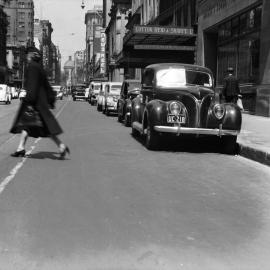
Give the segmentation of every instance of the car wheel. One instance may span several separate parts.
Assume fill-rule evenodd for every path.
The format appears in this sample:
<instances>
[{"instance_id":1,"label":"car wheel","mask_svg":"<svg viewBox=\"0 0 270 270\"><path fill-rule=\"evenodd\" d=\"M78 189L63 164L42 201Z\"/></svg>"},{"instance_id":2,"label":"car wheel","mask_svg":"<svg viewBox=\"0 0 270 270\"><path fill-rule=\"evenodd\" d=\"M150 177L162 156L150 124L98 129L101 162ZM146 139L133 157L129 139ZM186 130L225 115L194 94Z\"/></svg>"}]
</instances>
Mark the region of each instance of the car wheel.
<instances>
[{"instance_id":1,"label":"car wheel","mask_svg":"<svg viewBox=\"0 0 270 270\"><path fill-rule=\"evenodd\" d=\"M221 151L222 153L232 155L236 153L237 145L236 140L237 142L237 136L224 136L220 139L221 141Z\"/></svg>"},{"instance_id":2,"label":"car wheel","mask_svg":"<svg viewBox=\"0 0 270 270\"><path fill-rule=\"evenodd\" d=\"M76 98L73 98L73 101L76 101Z\"/></svg>"},{"instance_id":3,"label":"car wheel","mask_svg":"<svg viewBox=\"0 0 270 270\"><path fill-rule=\"evenodd\" d=\"M124 119L124 124L126 127L130 127L130 122L128 118L128 116L126 113Z\"/></svg>"},{"instance_id":4,"label":"car wheel","mask_svg":"<svg viewBox=\"0 0 270 270\"><path fill-rule=\"evenodd\" d=\"M131 124L132 127L131 132L132 136L136 138L137 137L139 137L140 133L138 130L136 130Z\"/></svg>"},{"instance_id":5,"label":"car wheel","mask_svg":"<svg viewBox=\"0 0 270 270\"><path fill-rule=\"evenodd\" d=\"M105 111L106 116L109 116L110 114L110 113L107 107L106 106Z\"/></svg>"},{"instance_id":6,"label":"car wheel","mask_svg":"<svg viewBox=\"0 0 270 270\"><path fill-rule=\"evenodd\" d=\"M122 121L122 118L120 112L118 110L118 117L117 118L119 123L123 122Z\"/></svg>"},{"instance_id":7,"label":"car wheel","mask_svg":"<svg viewBox=\"0 0 270 270\"><path fill-rule=\"evenodd\" d=\"M148 125L147 126L147 131L145 143L146 148L150 150L157 150L159 145L160 138L159 134L155 131Z\"/></svg>"}]
</instances>

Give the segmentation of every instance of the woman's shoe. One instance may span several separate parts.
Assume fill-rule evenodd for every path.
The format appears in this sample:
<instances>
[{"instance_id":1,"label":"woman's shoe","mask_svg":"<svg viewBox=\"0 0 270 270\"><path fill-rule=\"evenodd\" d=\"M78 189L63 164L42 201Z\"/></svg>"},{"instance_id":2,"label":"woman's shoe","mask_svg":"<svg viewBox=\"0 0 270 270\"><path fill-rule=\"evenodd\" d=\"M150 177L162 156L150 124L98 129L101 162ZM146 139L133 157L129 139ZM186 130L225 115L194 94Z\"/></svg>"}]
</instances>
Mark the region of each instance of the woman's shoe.
<instances>
[{"instance_id":1,"label":"woman's shoe","mask_svg":"<svg viewBox=\"0 0 270 270\"><path fill-rule=\"evenodd\" d=\"M23 150L17 151L11 154L12 157L24 157L26 152L25 152L24 148Z\"/></svg>"},{"instance_id":2,"label":"woman's shoe","mask_svg":"<svg viewBox=\"0 0 270 270\"><path fill-rule=\"evenodd\" d=\"M69 147L65 146L64 151L63 149L60 153L60 158L63 159L65 158L68 153L70 156L70 151Z\"/></svg>"}]
</instances>

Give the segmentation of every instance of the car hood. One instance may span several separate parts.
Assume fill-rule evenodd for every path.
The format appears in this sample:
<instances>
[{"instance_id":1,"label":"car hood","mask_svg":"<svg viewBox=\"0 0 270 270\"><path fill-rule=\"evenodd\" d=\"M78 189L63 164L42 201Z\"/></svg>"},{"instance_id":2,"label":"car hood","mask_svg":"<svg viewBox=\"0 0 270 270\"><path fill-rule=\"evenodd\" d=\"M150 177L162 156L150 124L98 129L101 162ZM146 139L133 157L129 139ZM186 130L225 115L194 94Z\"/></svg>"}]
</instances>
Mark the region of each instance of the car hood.
<instances>
[{"instance_id":1,"label":"car hood","mask_svg":"<svg viewBox=\"0 0 270 270\"><path fill-rule=\"evenodd\" d=\"M162 100L166 100L179 99L181 96L189 94L193 95L195 97L200 100L204 98L206 96L210 94L214 94L214 90L206 87L193 85L189 85L191 86L180 87L182 88L164 89L159 89L157 95L156 93L156 98L160 98Z\"/></svg>"}]
</instances>

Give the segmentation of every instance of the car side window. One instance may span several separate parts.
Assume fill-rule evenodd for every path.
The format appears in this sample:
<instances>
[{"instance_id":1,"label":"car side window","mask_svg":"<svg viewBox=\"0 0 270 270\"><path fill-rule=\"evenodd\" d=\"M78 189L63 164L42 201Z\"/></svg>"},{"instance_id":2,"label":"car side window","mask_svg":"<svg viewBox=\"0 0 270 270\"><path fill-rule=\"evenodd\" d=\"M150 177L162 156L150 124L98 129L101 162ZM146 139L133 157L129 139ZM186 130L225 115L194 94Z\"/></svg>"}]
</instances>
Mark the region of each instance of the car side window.
<instances>
[{"instance_id":1,"label":"car side window","mask_svg":"<svg viewBox=\"0 0 270 270\"><path fill-rule=\"evenodd\" d=\"M126 83L124 89L124 95L126 98L127 95L129 83Z\"/></svg>"},{"instance_id":2,"label":"car side window","mask_svg":"<svg viewBox=\"0 0 270 270\"><path fill-rule=\"evenodd\" d=\"M144 87L151 87L153 86L154 72L151 70L146 70L144 73L142 82Z\"/></svg>"}]
</instances>

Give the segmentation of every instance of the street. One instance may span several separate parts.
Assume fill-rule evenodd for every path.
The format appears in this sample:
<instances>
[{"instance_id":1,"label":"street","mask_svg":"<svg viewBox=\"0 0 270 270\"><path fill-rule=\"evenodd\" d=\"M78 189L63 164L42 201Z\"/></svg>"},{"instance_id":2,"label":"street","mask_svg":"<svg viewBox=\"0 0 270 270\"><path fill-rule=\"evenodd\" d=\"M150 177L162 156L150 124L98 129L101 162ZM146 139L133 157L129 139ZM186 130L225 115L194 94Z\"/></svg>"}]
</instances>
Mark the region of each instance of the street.
<instances>
[{"instance_id":1,"label":"street","mask_svg":"<svg viewBox=\"0 0 270 270\"><path fill-rule=\"evenodd\" d=\"M131 129L117 122L117 118L113 116L108 117L101 113L84 101L71 101L68 97L63 100L58 101L54 112L65 132L61 137L70 148L72 154L65 160L59 160L56 146L48 139L29 139L27 144L28 156L24 158L14 158L9 156L16 148L20 137L8 133L18 105L19 100L13 100L11 105L0 105L0 270L26 269L30 270L117 269L182 269L189 270L214 269L265 270L270 268L269 256L270 244L270 171L268 167L241 157L220 154L209 146L200 151L191 145L175 148L171 145L162 151L148 151L140 140L131 136Z\"/></svg>"}]
</instances>

